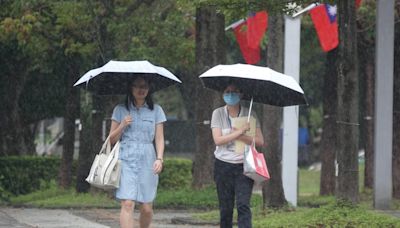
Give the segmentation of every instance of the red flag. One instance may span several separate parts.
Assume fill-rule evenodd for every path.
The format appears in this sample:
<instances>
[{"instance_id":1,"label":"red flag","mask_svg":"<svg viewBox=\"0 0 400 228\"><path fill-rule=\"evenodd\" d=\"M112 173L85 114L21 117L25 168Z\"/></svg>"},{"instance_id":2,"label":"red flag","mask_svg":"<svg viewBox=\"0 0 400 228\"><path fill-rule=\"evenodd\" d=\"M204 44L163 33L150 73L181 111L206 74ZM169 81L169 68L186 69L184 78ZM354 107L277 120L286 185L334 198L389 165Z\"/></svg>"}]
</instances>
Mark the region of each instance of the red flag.
<instances>
[{"instance_id":1,"label":"red flag","mask_svg":"<svg viewBox=\"0 0 400 228\"><path fill-rule=\"evenodd\" d=\"M247 39L248 44L251 48L255 48L259 47L261 41L264 35L267 28L268 20L268 16L266 11L262 11L255 14L254 14L247 19Z\"/></svg>"},{"instance_id":2,"label":"red flag","mask_svg":"<svg viewBox=\"0 0 400 228\"><path fill-rule=\"evenodd\" d=\"M244 23L234 28L234 32L241 51L241 52L246 63L250 64L254 64L259 62L260 60L260 49L259 47L255 48L251 48L248 44L247 39L247 27L245 23Z\"/></svg>"},{"instance_id":3,"label":"red flag","mask_svg":"<svg viewBox=\"0 0 400 228\"><path fill-rule=\"evenodd\" d=\"M339 43L338 32L338 26L336 18L336 14L337 10L336 5L332 6L327 4L322 4L314 8L310 12L311 18L313 22L323 51L327 52L337 47Z\"/></svg>"},{"instance_id":4,"label":"red flag","mask_svg":"<svg viewBox=\"0 0 400 228\"><path fill-rule=\"evenodd\" d=\"M246 63L250 64L254 64L260 62L260 43L263 36L266 30L267 26L267 13L264 11L256 13L254 16L249 17L246 21L240 24L233 28L238 43L244 59Z\"/></svg>"},{"instance_id":5,"label":"red flag","mask_svg":"<svg viewBox=\"0 0 400 228\"><path fill-rule=\"evenodd\" d=\"M361 3L362 0L356 0L356 4L355 2L356 6L356 10L357 9L360 7Z\"/></svg>"}]
</instances>

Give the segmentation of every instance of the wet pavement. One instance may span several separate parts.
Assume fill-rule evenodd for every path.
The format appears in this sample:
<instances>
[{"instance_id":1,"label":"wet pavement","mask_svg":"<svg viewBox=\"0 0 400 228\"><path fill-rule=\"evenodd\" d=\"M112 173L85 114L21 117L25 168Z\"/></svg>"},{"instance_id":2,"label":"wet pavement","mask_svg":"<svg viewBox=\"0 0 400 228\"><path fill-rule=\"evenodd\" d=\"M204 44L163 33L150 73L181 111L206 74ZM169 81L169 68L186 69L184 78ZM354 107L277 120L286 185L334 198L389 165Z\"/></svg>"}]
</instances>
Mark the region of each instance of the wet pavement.
<instances>
[{"instance_id":1,"label":"wet pavement","mask_svg":"<svg viewBox=\"0 0 400 228\"><path fill-rule=\"evenodd\" d=\"M0 228L119 228L119 209L52 209L24 208L0 207ZM181 210L155 210L153 221L151 227L154 228L215 228L219 227L217 222L206 222L195 219L193 215L199 212ZM400 218L400 211L394 210L377 210L376 212L385 214ZM137 221L139 214L135 212L135 220ZM138 227L137 223L134 227Z\"/></svg>"},{"instance_id":2,"label":"wet pavement","mask_svg":"<svg viewBox=\"0 0 400 228\"><path fill-rule=\"evenodd\" d=\"M119 209L49 209L27 208L22 208L0 207L0 228L55 228L109 228L119 227ZM215 228L219 226L215 223L210 223L197 220L192 216L195 212L168 210L155 210L152 224L152 228L207 228ZM139 214L135 212L135 218L137 221Z\"/></svg>"}]
</instances>

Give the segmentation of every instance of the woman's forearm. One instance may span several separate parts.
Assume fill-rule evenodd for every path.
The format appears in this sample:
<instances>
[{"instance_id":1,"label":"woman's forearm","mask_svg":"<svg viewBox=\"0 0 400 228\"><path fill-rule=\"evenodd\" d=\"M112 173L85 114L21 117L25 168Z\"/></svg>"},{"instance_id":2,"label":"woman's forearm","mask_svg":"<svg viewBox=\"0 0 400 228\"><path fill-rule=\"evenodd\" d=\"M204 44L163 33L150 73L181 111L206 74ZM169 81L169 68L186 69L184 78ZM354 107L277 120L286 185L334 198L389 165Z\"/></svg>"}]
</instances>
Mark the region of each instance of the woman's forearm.
<instances>
[{"instance_id":1,"label":"woman's forearm","mask_svg":"<svg viewBox=\"0 0 400 228\"><path fill-rule=\"evenodd\" d=\"M254 139L256 146L262 146L264 145L264 141L263 136L260 129L256 129L256 137L255 135ZM248 145L252 144L253 142L253 137L251 136L246 135L242 135L237 139L243 142Z\"/></svg>"},{"instance_id":2,"label":"woman's forearm","mask_svg":"<svg viewBox=\"0 0 400 228\"><path fill-rule=\"evenodd\" d=\"M163 159L165 146L164 140L163 125L164 124L158 124L156 127L155 141L156 147L157 158L159 159Z\"/></svg>"},{"instance_id":3,"label":"woman's forearm","mask_svg":"<svg viewBox=\"0 0 400 228\"><path fill-rule=\"evenodd\" d=\"M235 140L239 137L244 134L244 130L238 129L237 129L226 135L219 135L213 134L214 143L218 146L228 144L230 142Z\"/></svg>"},{"instance_id":4,"label":"woman's forearm","mask_svg":"<svg viewBox=\"0 0 400 228\"><path fill-rule=\"evenodd\" d=\"M110 140L111 144L115 144L121 137L124 129L123 125L113 121L111 126L110 133Z\"/></svg>"}]
</instances>

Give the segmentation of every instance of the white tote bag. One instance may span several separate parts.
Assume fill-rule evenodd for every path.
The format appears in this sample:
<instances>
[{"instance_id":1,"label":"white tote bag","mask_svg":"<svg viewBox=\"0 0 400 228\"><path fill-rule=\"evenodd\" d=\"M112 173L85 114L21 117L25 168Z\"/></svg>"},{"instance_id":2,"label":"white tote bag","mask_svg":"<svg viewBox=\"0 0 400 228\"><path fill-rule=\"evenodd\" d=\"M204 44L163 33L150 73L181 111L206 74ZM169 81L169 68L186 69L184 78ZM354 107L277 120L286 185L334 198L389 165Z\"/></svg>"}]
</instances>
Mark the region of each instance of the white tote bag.
<instances>
[{"instance_id":1,"label":"white tote bag","mask_svg":"<svg viewBox=\"0 0 400 228\"><path fill-rule=\"evenodd\" d=\"M96 156L90 170L90 172L86 180L90 184L95 187L103 189L114 189L119 187L121 168L119 157L120 143L118 141L111 150L110 136L105 141L100 151Z\"/></svg>"}]
</instances>

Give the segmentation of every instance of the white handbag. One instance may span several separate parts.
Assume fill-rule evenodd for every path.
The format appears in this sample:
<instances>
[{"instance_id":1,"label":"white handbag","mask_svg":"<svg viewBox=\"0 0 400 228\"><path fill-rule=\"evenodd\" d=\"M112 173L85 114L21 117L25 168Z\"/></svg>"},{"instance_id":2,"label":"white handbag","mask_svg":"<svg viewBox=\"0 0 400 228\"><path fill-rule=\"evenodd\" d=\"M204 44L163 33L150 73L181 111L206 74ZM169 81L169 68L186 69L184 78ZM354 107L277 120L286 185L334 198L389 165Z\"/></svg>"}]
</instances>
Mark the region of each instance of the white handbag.
<instances>
[{"instance_id":1,"label":"white handbag","mask_svg":"<svg viewBox=\"0 0 400 228\"><path fill-rule=\"evenodd\" d=\"M119 187L121 170L121 166L119 156L120 145L119 141L114 145L111 150L110 136L105 141L100 151L96 156L90 170L90 172L86 180L90 184L95 187L103 189L114 189Z\"/></svg>"}]
</instances>

